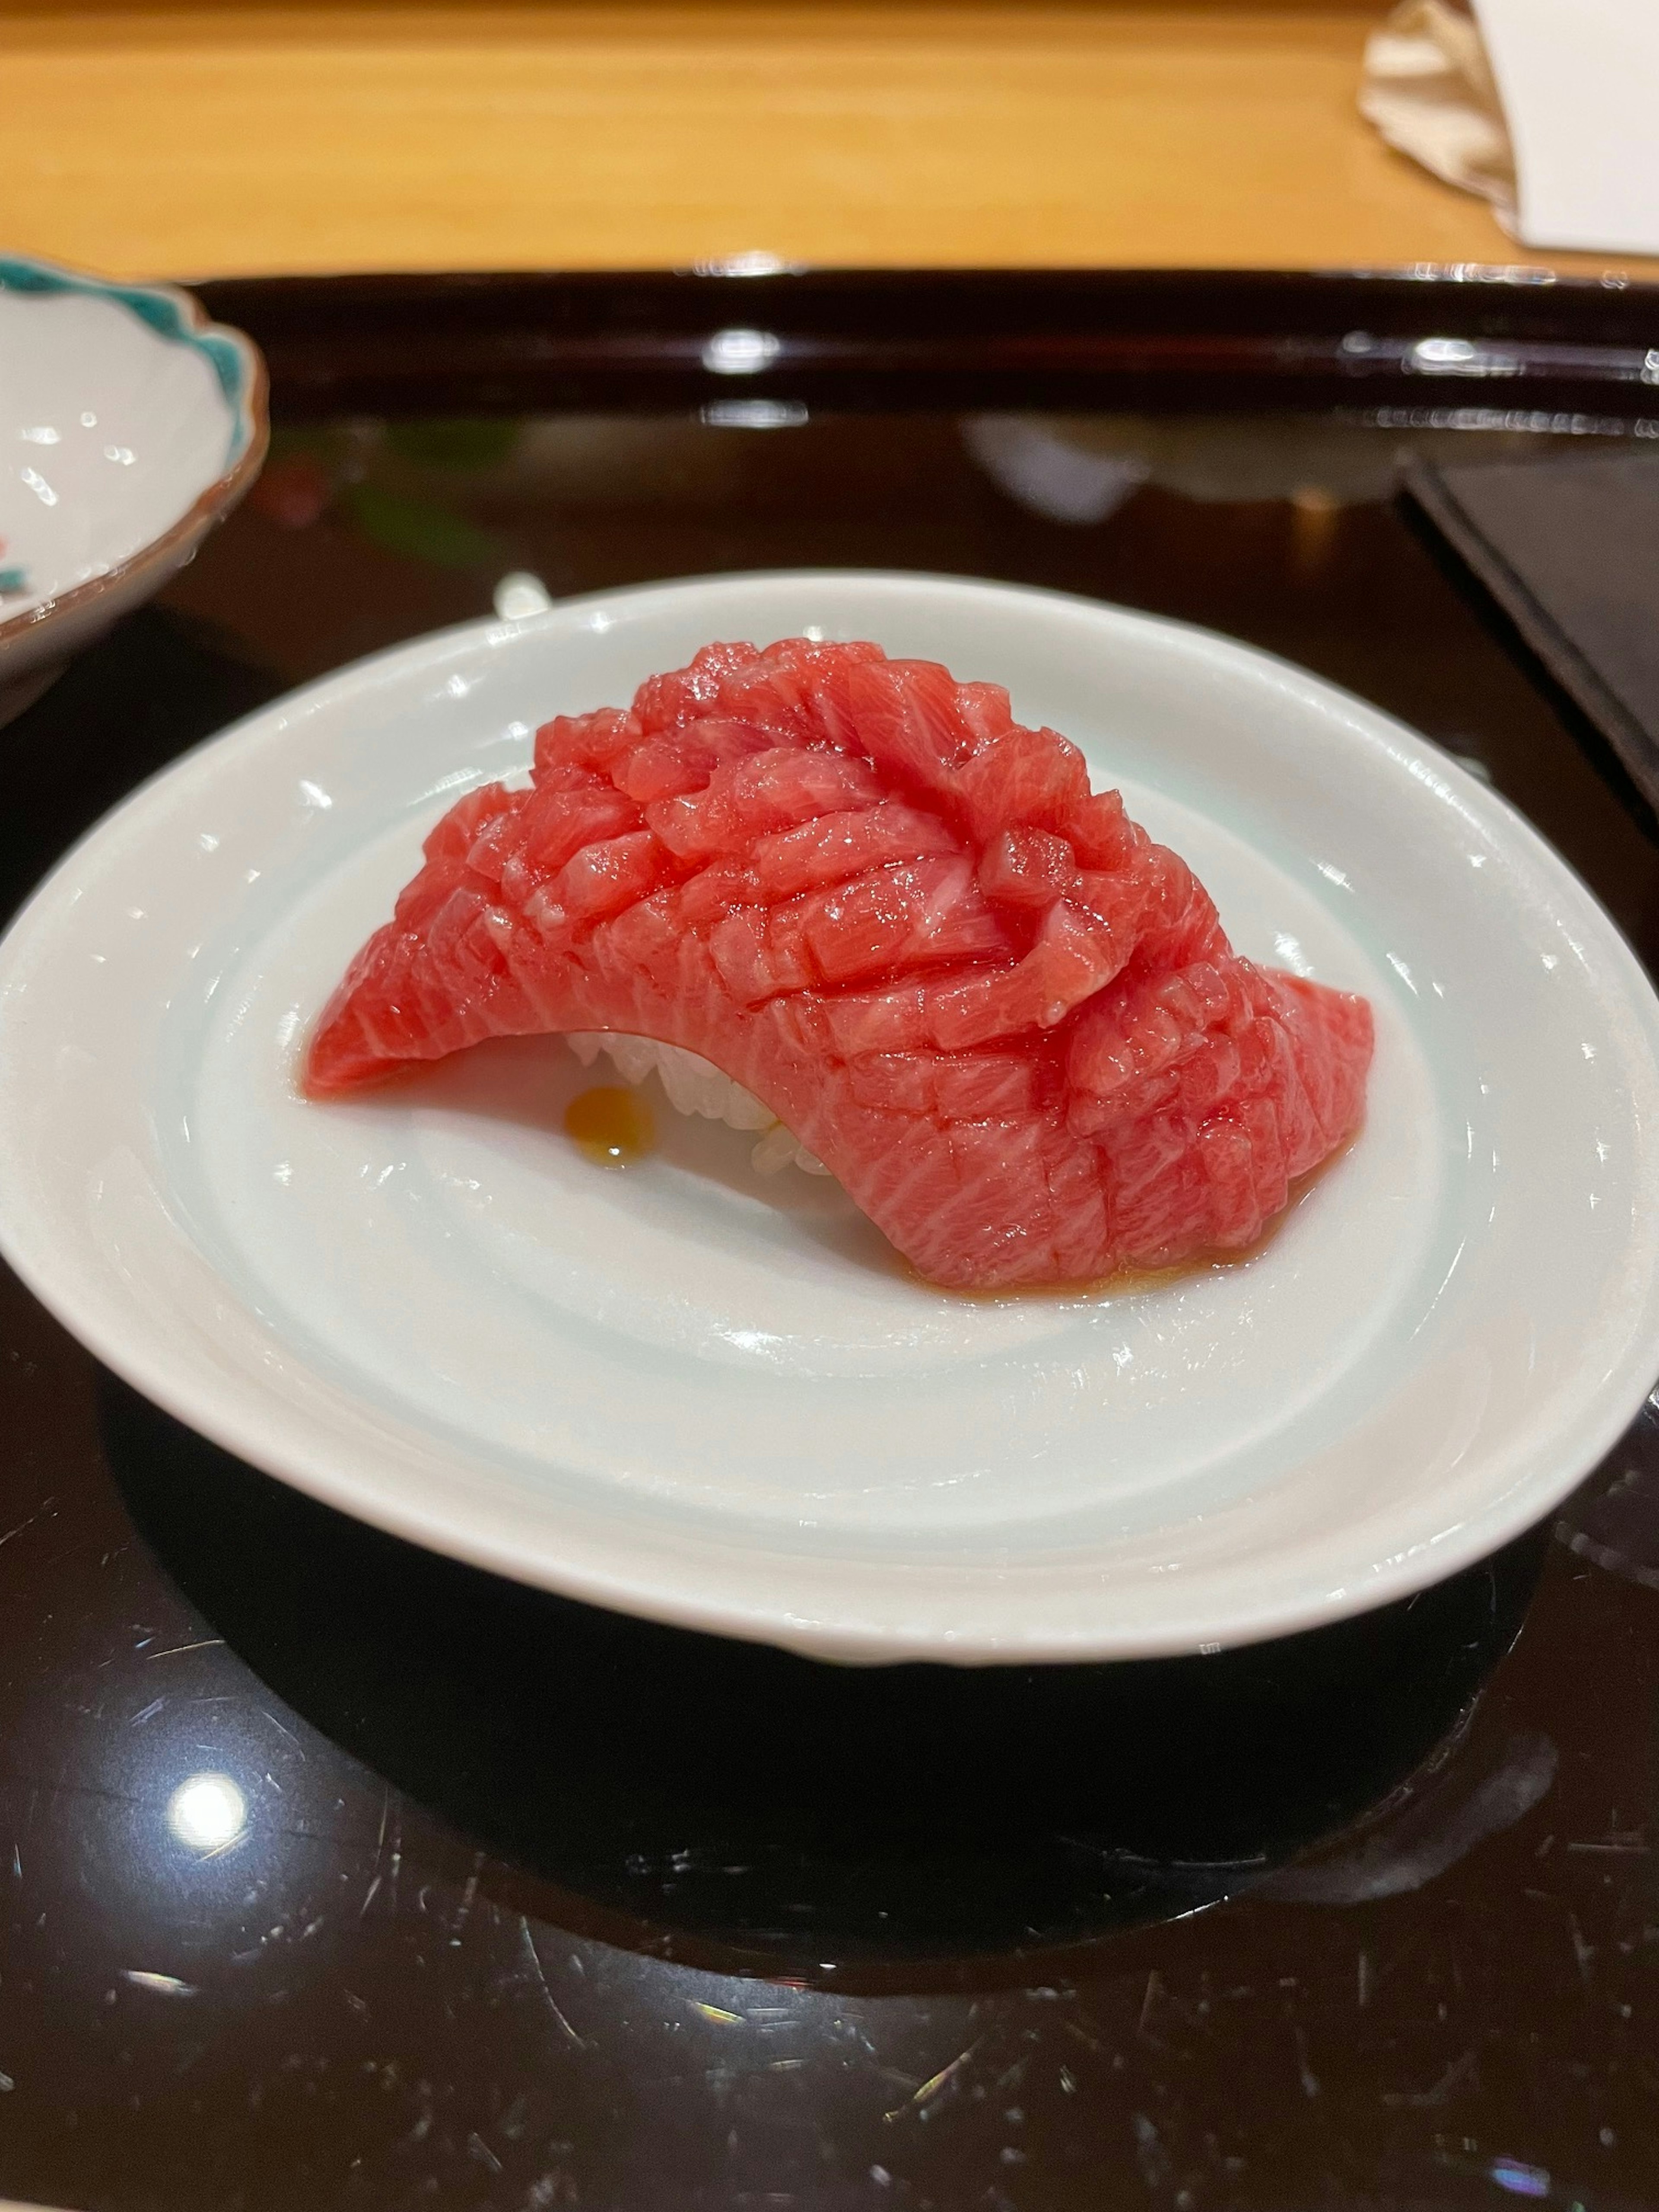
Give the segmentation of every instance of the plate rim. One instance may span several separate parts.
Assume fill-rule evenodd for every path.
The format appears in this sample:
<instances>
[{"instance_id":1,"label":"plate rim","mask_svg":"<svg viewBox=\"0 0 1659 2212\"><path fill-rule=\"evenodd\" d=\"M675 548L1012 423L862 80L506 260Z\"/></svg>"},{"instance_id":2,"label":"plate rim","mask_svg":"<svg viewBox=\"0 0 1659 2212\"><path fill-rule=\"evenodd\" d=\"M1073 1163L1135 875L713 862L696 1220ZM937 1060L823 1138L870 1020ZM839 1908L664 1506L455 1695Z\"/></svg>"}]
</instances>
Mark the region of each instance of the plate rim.
<instances>
[{"instance_id":1,"label":"plate rim","mask_svg":"<svg viewBox=\"0 0 1659 2212\"><path fill-rule=\"evenodd\" d=\"M694 1631L781 1645L812 1656L867 1664L932 1660L965 1664L1101 1662L1201 1653L1291 1635L1407 1597L1485 1558L1547 1517L1617 1442L1653 1389L1653 1376L1631 1351L1596 1389L1565 1470L1515 1482L1437 1545L1413 1545L1388 1565L1373 1566L1360 1591L1308 1589L1297 1604L1278 1599L1260 1609L1236 1593L1225 1617L1202 1637L1182 1618L1158 1629L1100 1621L1081 1629L951 1632L810 1619L775 1601L735 1605L728 1595L629 1577L620 1559L606 1572L562 1559L550 1542L560 1510L552 1506L533 1546L516 1546L470 1525L463 1498L404 1500L363 1489L341 1446L331 1467L270 1435L265 1407L246 1400L239 1421L234 1393L168 1355L166 1342L124 1333L87 1271L32 1248L14 1197L15 1151L0 1122L0 1252L47 1310L115 1375L216 1444L337 1511L468 1564L580 1601ZM1288 679L1309 702L1341 713L1356 738L1385 741L1395 757L1427 758L1455 793L1489 815L1595 928L1619 974L1618 998L1636 1018L1659 1071L1659 999L1637 955L1599 898L1520 810L1421 732L1310 669L1209 627L1072 592L943 572L846 568L791 568L713 572L574 594L526 621L484 617L399 641L295 687L196 744L137 785L78 837L26 898L0 939L0 990L30 931L51 926L59 890L85 852L120 828L131 831L161 788L187 783L240 744L297 735L314 706L340 704L398 674L567 623L589 611L672 597L700 586L919 586L1060 606L1136 629L1218 661ZM1659 1307L1659 1235L1649 1228L1647 1283L1620 1306L1625 1315ZM749 1559L776 1562L777 1553L754 1547Z\"/></svg>"}]
</instances>

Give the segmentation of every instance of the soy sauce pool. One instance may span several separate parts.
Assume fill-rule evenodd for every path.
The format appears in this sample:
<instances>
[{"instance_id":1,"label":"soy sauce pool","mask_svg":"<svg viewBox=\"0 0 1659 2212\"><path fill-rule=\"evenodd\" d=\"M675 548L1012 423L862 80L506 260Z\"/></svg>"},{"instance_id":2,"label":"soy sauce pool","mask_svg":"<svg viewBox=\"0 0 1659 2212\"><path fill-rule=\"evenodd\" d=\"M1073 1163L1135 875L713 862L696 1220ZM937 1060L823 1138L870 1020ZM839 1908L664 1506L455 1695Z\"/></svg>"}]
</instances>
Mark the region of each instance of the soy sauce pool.
<instances>
[{"instance_id":1,"label":"soy sauce pool","mask_svg":"<svg viewBox=\"0 0 1659 2212\"><path fill-rule=\"evenodd\" d=\"M648 1156L656 1147L655 1123L648 1106L632 1088L622 1085L600 1085L579 1093L568 1105L562 1116L565 1131L583 1153L600 1166L611 1169L625 1168Z\"/></svg>"}]
</instances>

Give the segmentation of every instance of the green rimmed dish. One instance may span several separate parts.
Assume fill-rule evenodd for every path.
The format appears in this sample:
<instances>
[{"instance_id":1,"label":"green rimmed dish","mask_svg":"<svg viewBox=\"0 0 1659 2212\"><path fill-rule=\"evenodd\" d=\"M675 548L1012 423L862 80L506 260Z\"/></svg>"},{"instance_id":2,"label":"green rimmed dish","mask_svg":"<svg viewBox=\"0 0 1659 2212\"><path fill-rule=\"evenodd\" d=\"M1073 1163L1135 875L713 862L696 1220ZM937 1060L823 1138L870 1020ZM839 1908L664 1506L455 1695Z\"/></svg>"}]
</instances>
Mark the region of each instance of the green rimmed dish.
<instances>
[{"instance_id":1,"label":"green rimmed dish","mask_svg":"<svg viewBox=\"0 0 1659 2212\"><path fill-rule=\"evenodd\" d=\"M211 323L191 295L171 287L107 282L26 256L0 255L0 722L28 705L74 653L161 586L244 494L261 467L268 441L265 368L257 349L241 332Z\"/></svg>"}]
</instances>

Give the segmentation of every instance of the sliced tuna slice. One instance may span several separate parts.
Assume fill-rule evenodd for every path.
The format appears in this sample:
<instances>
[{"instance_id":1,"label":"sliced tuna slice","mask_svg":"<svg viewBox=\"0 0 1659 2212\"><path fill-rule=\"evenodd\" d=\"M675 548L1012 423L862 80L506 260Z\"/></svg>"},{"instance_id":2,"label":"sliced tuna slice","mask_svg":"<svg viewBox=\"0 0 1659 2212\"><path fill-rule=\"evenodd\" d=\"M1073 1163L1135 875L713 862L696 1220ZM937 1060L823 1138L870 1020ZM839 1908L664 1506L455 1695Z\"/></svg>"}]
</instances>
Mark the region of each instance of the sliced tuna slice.
<instances>
[{"instance_id":1,"label":"sliced tuna slice","mask_svg":"<svg viewBox=\"0 0 1659 2212\"><path fill-rule=\"evenodd\" d=\"M1246 1247L1362 1119L1373 1024L1364 1000L1256 966L1232 951L1209 896L1182 860L1130 821L1116 793L1091 791L1082 754L1056 732L1018 726L1004 690L862 645L715 645L641 688L630 708L556 718L539 731L530 787L477 789L440 820L392 917L360 951L313 1033L303 1080L319 1099L492 1036L553 1031L637 1036L700 1054L763 1104L831 1173L924 1277L973 1289L1085 1280Z\"/></svg>"}]
</instances>

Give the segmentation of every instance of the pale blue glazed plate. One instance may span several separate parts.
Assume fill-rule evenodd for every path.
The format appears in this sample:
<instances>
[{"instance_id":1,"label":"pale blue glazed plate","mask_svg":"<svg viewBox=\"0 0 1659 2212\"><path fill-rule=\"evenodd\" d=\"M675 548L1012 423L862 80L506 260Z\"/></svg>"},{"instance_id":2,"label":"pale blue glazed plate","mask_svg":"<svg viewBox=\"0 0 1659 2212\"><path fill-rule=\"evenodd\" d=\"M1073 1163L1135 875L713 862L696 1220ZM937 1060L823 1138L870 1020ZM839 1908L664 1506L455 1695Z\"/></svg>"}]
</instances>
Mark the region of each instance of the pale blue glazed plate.
<instances>
[{"instance_id":1,"label":"pale blue glazed plate","mask_svg":"<svg viewBox=\"0 0 1659 2212\"><path fill-rule=\"evenodd\" d=\"M277 701L135 793L44 884L0 947L0 1249L63 1322L131 1383L223 1446L337 1508L441 1551L592 1602L842 1660L1077 1661L1195 1652L1303 1629L1402 1597L1481 1558L1556 1508L1639 1409L1659 1362L1659 1000L1592 896L1513 810L1416 732L1308 673L1210 633L1066 596L957 580L853 572L720 577L613 592L416 641ZM1249 1257L1158 1280L1025 1297L958 1297L915 1280L833 1182L751 1170L752 1135L658 1112L660 1150L626 1175L596 1169L563 1135L562 1108L586 1077L556 1037L494 1042L386 1091L320 1106L298 1096L295 1072L319 1009L418 861L422 836L464 788L526 771L537 721L617 700L710 640L808 631L865 638L1010 687L1018 714L1066 730L1149 828L1189 857L1244 953L1369 995L1378 1040L1365 1127Z\"/></svg>"}]
</instances>

